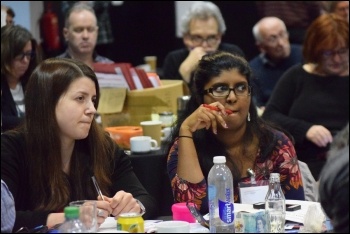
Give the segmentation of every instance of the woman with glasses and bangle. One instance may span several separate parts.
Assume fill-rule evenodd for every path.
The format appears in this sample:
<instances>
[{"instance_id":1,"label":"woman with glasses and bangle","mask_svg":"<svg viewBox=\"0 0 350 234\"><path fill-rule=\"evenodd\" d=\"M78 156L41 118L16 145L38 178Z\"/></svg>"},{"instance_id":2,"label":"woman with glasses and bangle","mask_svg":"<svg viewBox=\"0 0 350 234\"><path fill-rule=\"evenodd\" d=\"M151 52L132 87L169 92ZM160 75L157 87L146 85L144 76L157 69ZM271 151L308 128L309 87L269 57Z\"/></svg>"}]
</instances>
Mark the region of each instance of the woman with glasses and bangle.
<instances>
[{"instance_id":1,"label":"woman with glasses and bangle","mask_svg":"<svg viewBox=\"0 0 350 234\"><path fill-rule=\"evenodd\" d=\"M266 120L271 121L279 125L291 133L294 138L296 151L299 159L307 164L315 179L318 180L320 172L326 161L326 154L335 134L339 131L344 128L349 120L349 23L342 18L334 14L323 14L316 19L309 27L307 31L303 46L303 55L305 63L293 66L285 72L276 85L265 111L262 117Z\"/></svg>"},{"instance_id":2,"label":"woman with glasses and bangle","mask_svg":"<svg viewBox=\"0 0 350 234\"><path fill-rule=\"evenodd\" d=\"M38 53L37 43L28 30L19 25L8 25L1 28L1 86L2 94L1 101L2 123L2 132L17 127L24 118L25 113L24 102L24 94L27 82L29 77L36 66L41 61L41 57Z\"/></svg>"},{"instance_id":3,"label":"woman with glasses and bangle","mask_svg":"<svg viewBox=\"0 0 350 234\"><path fill-rule=\"evenodd\" d=\"M161 77L165 79L183 80L191 89L193 72L196 66L203 55L219 50L228 52L239 55L244 56L243 51L237 45L225 43L221 43L222 36L225 34L226 30L225 22L219 8L213 2L207 2L199 1L194 3L184 15L181 22L181 31L183 42L186 47L178 50L171 51L166 57L163 64L163 73Z\"/></svg>"},{"instance_id":4,"label":"woman with glasses and bangle","mask_svg":"<svg viewBox=\"0 0 350 234\"><path fill-rule=\"evenodd\" d=\"M178 120L174 127L169 145L167 166L175 201L180 202L192 201L202 213L208 213L207 183L206 179L213 164L213 157L219 155L225 155L227 160L226 164L231 169L234 180L234 202L240 202L238 182L250 182L250 174L246 171L251 168L256 176L255 181L268 180L270 173L277 172L281 174L281 185L287 199L304 200L304 191L298 162L292 140L286 133L266 123L258 117L256 107L252 101L251 77L252 73L248 63L244 58L225 52L218 51L202 57L194 74L194 91L183 115L178 116Z\"/></svg>"}]
</instances>

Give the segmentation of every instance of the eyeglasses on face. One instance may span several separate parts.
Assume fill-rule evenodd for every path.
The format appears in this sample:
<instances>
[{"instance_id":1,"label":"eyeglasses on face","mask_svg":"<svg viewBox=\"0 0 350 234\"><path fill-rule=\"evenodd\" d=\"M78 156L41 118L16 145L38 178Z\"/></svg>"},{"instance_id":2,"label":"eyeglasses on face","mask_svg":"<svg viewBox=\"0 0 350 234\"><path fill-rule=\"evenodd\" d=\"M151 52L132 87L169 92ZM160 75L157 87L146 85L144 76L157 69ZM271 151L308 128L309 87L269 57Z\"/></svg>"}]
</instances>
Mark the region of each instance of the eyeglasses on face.
<instances>
[{"instance_id":1,"label":"eyeglasses on face","mask_svg":"<svg viewBox=\"0 0 350 234\"><path fill-rule=\"evenodd\" d=\"M284 40L288 38L289 36L288 32L287 31L283 31L278 34L276 35L271 35L265 39L266 42L271 45L275 45L277 44L279 39L283 39Z\"/></svg>"},{"instance_id":2,"label":"eyeglasses on face","mask_svg":"<svg viewBox=\"0 0 350 234\"><path fill-rule=\"evenodd\" d=\"M342 48L341 48L337 50L325 50L322 52L322 56L325 58L329 58L333 57L332 58L336 55L338 55L342 57L344 56L348 56L349 50L349 48L344 48L346 47Z\"/></svg>"},{"instance_id":3,"label":"eyeglasses on face","mask_svg":"<svg viewBox=\"0 0 350 234\"><path fill-rule=\"evenodd\" d=\"M27 51L29 52L23 52L14 57L15 60L22 61L24 58L25 57L29 60L33 59L35 56L35 52L31 51Z\"/></svg>"},{"instance_id":4,"label":"eyeglasses on face","mask_svg":"<svg viewBox=\"0 0 350 234\"><path fill-rule=\"evenodd\" d=\"M190 38L193 43L197 45L200 45L204 43L202 42L206 42L206 43L211 46L215 45L218 41L219 39L218 35L213 35L209 36L206 38L200 37L202 36L194 35L190 35Z\"/></svg>"},{"instance_id":5,"label":"eyeglasses on face","mask_svg":"<svg viewBox=\"0 0 350 234\"><path fill-rule=\"evenodd\" d=\"M233 91L236 96L249 96L251 93L251 86L250 86L246 84L240 84L231 89L228 85L217 85L205 90L204 89L204 94L209 94L209 93L214 97L220 98L227 97L228 97L231 91Z\"/></svg>"}]
</instances>

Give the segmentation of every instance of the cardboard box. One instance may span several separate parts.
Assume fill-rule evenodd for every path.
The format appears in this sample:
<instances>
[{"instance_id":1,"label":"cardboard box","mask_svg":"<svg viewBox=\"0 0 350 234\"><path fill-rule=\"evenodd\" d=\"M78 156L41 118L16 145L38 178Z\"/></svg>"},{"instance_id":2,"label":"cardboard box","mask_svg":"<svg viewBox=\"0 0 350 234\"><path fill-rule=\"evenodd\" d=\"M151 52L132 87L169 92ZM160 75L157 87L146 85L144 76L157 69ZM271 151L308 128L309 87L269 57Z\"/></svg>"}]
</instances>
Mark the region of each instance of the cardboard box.
<instances>
[{"instance_id":1,"label":"cardboard box","mask_svg":"<svg viewBox=\"0 0 350 234\"><path fill-rule=\"evenodd\" d=\"M101 95L98 112L101 115L102 127L119 126L139 126L141 121L151 120L152 113L158 113L166 111L177 113L177 98L184 95L183 88L183 81L179 80L161 80L162 85L160 87L143 89L144 90L135 90L129 91L123 88L101 88Z\"/></svg>"}]
</instances>

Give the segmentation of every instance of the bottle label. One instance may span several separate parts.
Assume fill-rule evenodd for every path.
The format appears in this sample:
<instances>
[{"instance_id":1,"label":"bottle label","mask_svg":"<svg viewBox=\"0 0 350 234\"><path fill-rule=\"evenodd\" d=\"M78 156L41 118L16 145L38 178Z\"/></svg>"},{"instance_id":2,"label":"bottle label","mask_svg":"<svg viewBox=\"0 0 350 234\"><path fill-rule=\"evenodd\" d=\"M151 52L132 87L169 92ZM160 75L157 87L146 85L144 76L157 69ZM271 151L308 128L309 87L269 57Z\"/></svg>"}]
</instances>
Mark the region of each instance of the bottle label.
<instances>
[{"instance_id":1,"label":"bottle label","mask_svg":"<svg viewBox=\"0 0 350 234\"><path fill-rule=\"evenodd\" d=\"M220 200L218 201L219 209L219 213L220 219L224 222L228 224L232 223L234 220L234 208L233 203L228 202Z\"/></svg>"}]
</instances>

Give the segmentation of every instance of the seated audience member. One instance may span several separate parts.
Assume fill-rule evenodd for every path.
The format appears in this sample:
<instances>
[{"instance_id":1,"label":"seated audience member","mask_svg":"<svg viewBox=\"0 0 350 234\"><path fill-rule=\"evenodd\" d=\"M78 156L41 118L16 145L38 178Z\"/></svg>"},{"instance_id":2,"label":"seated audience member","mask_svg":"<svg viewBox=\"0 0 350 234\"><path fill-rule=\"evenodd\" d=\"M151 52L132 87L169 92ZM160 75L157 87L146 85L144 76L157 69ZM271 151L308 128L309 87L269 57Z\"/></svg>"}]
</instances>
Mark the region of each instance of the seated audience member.
<instances>
[{"instance_id":1,"label":"seated audience member","mask_svg":"<svg viewBox=\"0 0 350 234\"><path fill-rule=\"evenodd\" d=\"M323 6L321 1L255 1L256 3L258 14L261 18L269 16L274 16L280 18L286 24L289 35L289 39L291 43L296 44L302 44L305 36L306 31L309 26L317 17L321 15Z\"/></svg>"},{"instance_id":2,"label":"seated audience member","mask_svg":"<svg viewBox=\"0 0 350 234\"><path fill-rule=\"evenodd\" d=\"M41 60L41 56L37 46L37 44L31 33L26 29L19 25L7 25L1 28L1 89L2 93L1 100L2 124L2 132L17 127L22 121L25 115L24 100L24 93L26 89L26 85L29 77L36 66Z\"/></svg>"},{"instance_id":3,"label":"seated audience member","mask_svg":"<svg viewBox=\"0 0 350 234\"><path fill-rule=\"evenodd\" d=\"M105 57L98 55L95 50L98 34L98 30L97 19L94 11L92 7L84 3L78 2L73 5L67 12L65 19L65 25L63 29L63 34L67 44L67 48L65 52L57 57L66 58L73 58L82 61L88 65L88 66L93 67L93 63L97 62L104 63L113 63L113 61Z\"/></svg>"},{"instance_id":4,"label":"seated audience member","mask_svg":"<svg viewBox=\"0 0 350 234\"><path fill-rule=\"evenodd\" d=\"M50 58L39 64L30 77L25 95L25 105L27 112L25 118L25 123L21 128L3 133L1 137L1 178L5 181L13 195L16 206L16 218L14 231L23 226L30 228L43 224L49 227L64 221L63 209L70 201L79 200L97 200L97 206L99 210L98 224L102 224L109 215L117 217L122 213L129 212L143 213L146 207L146 212L143 217L147 219L155 217L158 210L157 204L154 198L148 194L134 173L128 156L124 152L96 122L94 118L99 101L100 95L98 82L95 74L91 68L81 61L63 58ZM104 200L99 198L91 178L94 174L104 196Z\"/></svg>"},{"instance_id":5,"label":"seated audience member","mask_svg":"<svg viewBox=\"0 0 350 234\"><path fill-rule=\"evenodd\" d=\"M263 18L255 24L252 31L256 42L256 45L260 51L260 54L252 59L249 63L253 71L254 76L253 83L253 89L255 89L255 98L257 106L263 110L274 88L276 83L284 72L292 66L302 62L302 50L300 45L295 44L291 45L289 41L289 34L283 21L276 17L266 17Z\"/></svg>"},{"instance_id":6,"label":"seated audience member","mask_svg":"<svg viewBox=\"0 0 350 234\"><path fill-rule=\"evenodd\" d=\"M349 23L342 18L334 14L323 14L312 23L307 31L305 40L303 46L303 56L305 63L293 66L283 75L276 85L263 114L263 119L274 122L291 133L294 138L296 151L299 159L307 164L315 179L318 180L319 174L326 161L326 153L329 149L329 145L333 140L333 136L343 128L349 120Z\"/></svg>"},{"instance_id":7,"label":"seated audience member","mask_svg":"<svg viewBox=\"0 0 350 234\"><path fill-rule=\"evenodd\" d=\"M10 233L12 232L15 220L16 213L15 212L15 206L13 197L6 184L2 179L1 181L1 232L4 233Z\"/></svg>"},{"instance_id":8,"label":"seated audience member","mask_svg":"<svg viewBox=\"0 0 350 234\"><path fill-rule=\"evenodd\" d=\"M12 8L7 6L7 12L6 10L7 14L6 19L6 24L9 25L14 25L14 21L15 13Z\"/></svg>"},{"instance_id":9,"label":"seated audience member","mask_svg":"<svg viewBox=\"0 0 350 234\"><path fill-rule=\"evenodd\" d=\"M335 232L349 233L349 161L349 123L335 138L328 153L327 163L325 165L320 175L319 187L320 199L321 204L325 212L330 219Z\"/></svg>"},{"instance_id":10,"label":"seated audience member","mask_svg":"<svg viewBox=\"0 0 350 234\"><path fill-rule=\"evenodd\" d=\"M329 13L333 13L337 14L342 17L349 22L349 1L327 1L329 4Z\"/></svg>"},{"instance_id":11,"label":"seated audience member","mask_svg":"<svg viewBox=\"0 0 350 234\"><path fill-rule=\"evenodd\" d=\"M180 116L174 128L169 145L167 168L170 179L175 201L180 202L193 201L203 214L208 212L207 176L213 164L213 157L217 155L226 156L227 166L231 169L234 180L234 201L239 203L240 199L238 183L250 181L250 176L246 170L250 168L254 170L257 181L268 180L271 172L277 172L281 174L281 183L286 199L304 200L304 191L298 161L291 138L280 130L265 122L258 116L256 107L252 101L251 79L252 73L248 63L244 58L230 53L218 51L202 57L194 74L194 92L190 99L184 114ZM210 109L203 105L210 105Z\"/></svg>"},{"instance_id":12,"label":"seated audience member","mask_svg":"<svg viewBox=\"0 0 350 234\"><path fill-rule=\"evenodd\" d=\"M172 79L183 80L191 89L191 84L194 70L202 56L208 53L211 53L217 50L220 50L244 56L243 51L236 45L225 43L221 43L221 40L226 31L226 25L219 8L214 3L201 1L193 4L184 15L181 22L181 32L185 48L172 51L166 56L163 65L163 73L162 78L167 79Z\"/></svg>"},{"instance_id":13,"label":"seated audience member","mask_svg":"<svg viewBox=\"0 0 350 234\"><path fill-rule=\"evenodd\" d=\"M97 20L98 30L98 35L95 50L104 55L110 55L109 58L113 57L115 53L113 49L113 44L114 40L110 14L109 14L111 6L115 5L113 1L81 1L82 2L89 5L94 9ZM64 15L75 3L80 1L63 1L61 3L61 11Z\"/></svg>"}]
</instances>

